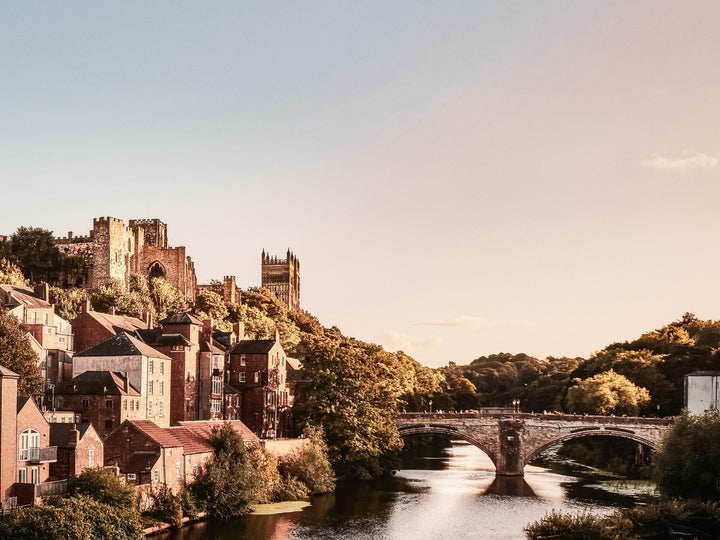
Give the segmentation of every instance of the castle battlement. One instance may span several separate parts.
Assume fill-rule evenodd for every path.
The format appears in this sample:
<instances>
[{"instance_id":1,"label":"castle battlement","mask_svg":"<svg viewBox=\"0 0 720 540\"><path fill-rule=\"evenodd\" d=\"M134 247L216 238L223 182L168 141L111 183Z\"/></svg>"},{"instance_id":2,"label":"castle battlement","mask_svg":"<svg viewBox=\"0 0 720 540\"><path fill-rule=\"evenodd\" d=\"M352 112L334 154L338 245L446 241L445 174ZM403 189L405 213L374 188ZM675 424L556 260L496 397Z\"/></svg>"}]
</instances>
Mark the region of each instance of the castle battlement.
<instances>
[{"instance_id":1,"label":"castle battlement","mask_svg":"<svg viewBox=\"0 0 720 540\"><path fill-rule=\"evenodd\" d=\"M88 243L92 242L93 238L92 234L88 235L75 236L72 231L69 231L66 237L56 237L55 240L56 244L73 244Z\"/></svg>"}]
</instances>

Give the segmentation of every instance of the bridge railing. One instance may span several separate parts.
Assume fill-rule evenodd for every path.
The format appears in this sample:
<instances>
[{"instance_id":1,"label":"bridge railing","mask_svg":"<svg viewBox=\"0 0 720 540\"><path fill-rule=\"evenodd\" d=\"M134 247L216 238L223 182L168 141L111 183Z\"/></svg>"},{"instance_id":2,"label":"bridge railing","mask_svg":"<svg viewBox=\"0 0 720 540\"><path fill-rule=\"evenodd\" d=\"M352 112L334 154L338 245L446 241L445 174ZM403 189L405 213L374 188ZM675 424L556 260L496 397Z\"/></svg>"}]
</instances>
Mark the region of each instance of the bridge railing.
<instances>
[{"instance_id":1,"label":"bridge railing","mask_svg":"<svg viewBox=\"0 0 720 540\"><path fill-rule=\"evenodd\" d=\"M632 424L659 425L664 426L672 423L673 417L660 418L656 417L637 417L615 416L568 414L519 413L490 411L485 413L481 410L456 413L439 413L421 412L403 413L397 416L398 420L405 419L409 420L456 419L499 418L528 419L568 422L582 422L619 425L626 424Z\"/></svg>"}]
</instances>

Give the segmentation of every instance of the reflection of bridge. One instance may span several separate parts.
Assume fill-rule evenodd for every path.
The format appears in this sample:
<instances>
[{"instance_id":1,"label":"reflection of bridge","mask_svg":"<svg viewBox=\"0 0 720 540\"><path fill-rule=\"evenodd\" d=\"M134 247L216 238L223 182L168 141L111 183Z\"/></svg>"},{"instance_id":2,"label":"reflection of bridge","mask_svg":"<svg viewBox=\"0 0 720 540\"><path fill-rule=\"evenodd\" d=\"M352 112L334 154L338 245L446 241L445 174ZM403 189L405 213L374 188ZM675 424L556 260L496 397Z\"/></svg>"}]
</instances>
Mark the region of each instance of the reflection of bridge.
<instances>
[{"instance_id":1,"label":"reflection of bridge","mask_svg":"<svg viewBox=\"0 0 720 540\"><path fill-rule=\"evenodd\" d=\"M550 447L575 438L591 436L614 436L632 440L642 445L655 449L672 420L655 418L647 418L569 415L511 414L445 413L441 414L423 413L407 413L394 418L401 437L417 434L443 434L458 439L463 439L481 449L494 463L497 475L523 476L524 466Z\"/></svg>"}]
</instances>

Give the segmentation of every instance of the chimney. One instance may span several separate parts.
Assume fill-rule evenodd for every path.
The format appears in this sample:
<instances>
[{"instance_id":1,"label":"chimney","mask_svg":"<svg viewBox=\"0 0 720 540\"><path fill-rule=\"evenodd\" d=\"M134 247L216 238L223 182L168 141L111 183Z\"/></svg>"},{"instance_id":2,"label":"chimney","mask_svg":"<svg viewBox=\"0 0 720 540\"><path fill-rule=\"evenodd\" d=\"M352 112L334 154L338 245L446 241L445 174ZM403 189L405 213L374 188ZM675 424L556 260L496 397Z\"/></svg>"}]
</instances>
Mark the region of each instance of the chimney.
<instances>
[{"instance_id":1,"label":"chimney","mask_svg":"<svg viewBox=\"0 0 720 540\"><path fill-rule=\"evenodd\" d=\"M147 328L149 329L153 328L153 316L151 311L149 310L144 310L143 315L143 319L146 324L147 324Z\"/></svg>"},{"instance_id":2,"label":"chimney","mask_svg":"<svg viewBox=\"0 0 720 540\"><path fill-rule=\"evenodd\" d=\"M202 320L201 337L201 341L211 342L212 336L213 323L211 318Z\"/></svg>"},{"instance_id":3,"label":"chimney","mask_svg":"<svg viewBox=\"0 0 720 540\"><path fill-rule=\"evenodd\" d=\"M46 302L49 302L49 286L46 282L42 282L34 287L34 292L36 296L40 298Z\"/></svg>"},{"instance_id":4,"label":"chimney","mask_svg":"<svg viewBox=\"0 0 720 540\"><path fill-rule=\"evenodd\" d=\"M244 326L244 322L238 322L233 324L233 331L236 337L237 341L242 341L245 337Z\"/></svg>"},{"instance_id":5,"label":"chimney","mask_svg":"<svg viewBox=\"0 0 720 540\"><path fill-rule=\"evenodd\" d=\"M68 444L71 445L77 446L77 445L79 441L79 432L75 423L72 427L68 434Z\"/></svg>"},{"instance_id":6,"label":"chimney","mask_svg":"<svg viewBox=\"0 0 720 540\"><path fill-rule=\"evenodd\" d=\"M109 310L109 314L111 315L115 315L115 307L113 306L111 306Z\"/></svg>"},{"instance_id":7,"label":"chimney","mask_svg":"<svg viewBox=\"0 0 720 540\"><path fill-rule=\"evenodd\" d=\"M124 382L124 389L125 393L128 393L129 391L128 372L126 371L123 372Z\"/></svg>"},{"instance_id":8,"label":"chimney","mask_svg":"<svg viewBox=\"0 0 720 540\"><path fill-rule=\"evenodd\" d=\"M74 239L73 238L73 233L74 232L70 231L67 234L67 238L70 240Z\"/></svg>"},{"instance_id":9,"label":"chimney","mask_svg":"<svg viewBox=\"0 0 720 540\"><path fill-rule=\"evenodd\" d=\"M86 294L83 299L80 311L81 313L85 313L90 311L93 309L92 308L89 297Z\"/></svg>"}]
</instances>

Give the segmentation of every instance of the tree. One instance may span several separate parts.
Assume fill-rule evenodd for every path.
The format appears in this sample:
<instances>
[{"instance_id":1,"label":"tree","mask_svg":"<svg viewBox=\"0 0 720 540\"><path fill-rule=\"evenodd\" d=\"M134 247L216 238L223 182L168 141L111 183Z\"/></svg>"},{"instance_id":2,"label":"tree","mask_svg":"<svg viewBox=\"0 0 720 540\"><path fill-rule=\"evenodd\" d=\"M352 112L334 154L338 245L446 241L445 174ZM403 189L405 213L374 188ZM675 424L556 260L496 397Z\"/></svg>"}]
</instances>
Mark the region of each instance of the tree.
<instances>
[{"instance_id":1,"label":"tree","mask_svg":"<svg viewBox=\"0 0 720 540\"><path fill-rule=\"evenodd\" d=\"M60 254L51 231L32 227L19 227L11 237L11 253L24 274L33 283L43 280L48 282L50 273L60 269Z\"/></svg>"},{"instance_id":2,"label":"tree","mask_svg":"<svg viewBox=\"0 0 720 540\"><path fill-rule=\"evenodd\" d=\"M655 479L661 492L670 497L698 498L713 501L720 501L720 430L720 417L716 410L697 416L690 415L686 410L681 415L676 417L663 439L655 457Z\"/></svg>"},{"instance_id":3,"label":"tree","mask_svg":"<svg viewBox=\"0 0 720 540\"><path fill-rule=\"evenodd\" d=\"M77 288L64 289L56 287L50 287L49 292L49 301L54 307L55 314L69 322L76 317L80 311L83 302L88 292Z\"/></svg>"},{"instance_id":4,"label":"tree","mask_svg":"<svg viewBox=\"0 0 720 540\"><path fill-rule=\"evenodd\" d=\"M121 481L118 477L100 467L86 469L79 475L74 478L70 484L69 488L70 494L86 496L104 504L119 508L134 509L137 501L137 495L134 487Z\"/></svg>"},{"instance_id":5,"label":"tree","mask_svg":"<svg viewBox=\"0 0 720 540\"><path fill-rule=\"evenodd\" d=\"M635 385L625 377L610 370L578 382L568 390L566 400L569 412L607 415L608 414L617 414L638 415L639 407L650 400L650 395L646 389Z\"/></svg>"},{"instance_id":6,"label":"tree","mask_svg":"<svg viewBox=\"0 0 720 540\"><path fill-rule=\"evenodd\" d=\"M15 316L7 312L0 312L0 365L6 367L19 375L18 386L18 395L38 397L41 393L43 384L38 357L32 347L30 339L26 329Z\"/></svg>"},{"instance_id":7,"label":"tree","mask_svg":"<svg viewBox=\"0 0 720 540\"><path fill-rule=\"evenodd\" d=\"M218 294L212 291L203 290L196 297L194 308L194 312L201 318L212 318L219 328L229 329L230 327L227 321L228 315L228 310L224 302L222 297Z\"/></svg>"},{"instance_id":8,"label":"tree","mask_svg":"<svg viewBox=\"0 0 720 540\"><path fill-rule=\"evenodd\" d=\"M23 275L19 267L8 260L4 258L0 258L0 284L6 284L20 286L26 285L27 281Z\"/></svg>"},{"instance_id":9,"label":"tree","mask_svg":"<svg viewBox=\"0 0 720 540\"><path fill-rule=\"evenodd\" d=\"M308 426L304 431L309 443L301 450L280 464L280 471L300 481L306 487L309 494L318 494L332 492L335 487L335 475L328 457L328 448L325 442L322 427Z\"/></svg>"},{"instance_id":10,"label":"tree","mask_svg":"<svg viewBox=\"0 0 720 540\"><path fill-rule=\"evenodd\" d=\"M149 280L148 289L155 315L158 320L162 320L168 316L171 312L184 312L188 310L188 307L183 296L178 289L171 284L167 279L160 277L155 277Z\"/></svg>"},{"instance_id":11,"label":"tree","mask_svg":"<svg viewBox=\"0 0 720 540\"><path fill-rule=\"evenodd\" d=\"M274 458L257 445L247 447L241 437L228 423L219 428L214 428L209 442L214 449L214 459L191 486L193 492L212 517L226 519L248 513L253 504L268 501L279 480L279 475Z\"/></svg>"}]
</instances>

